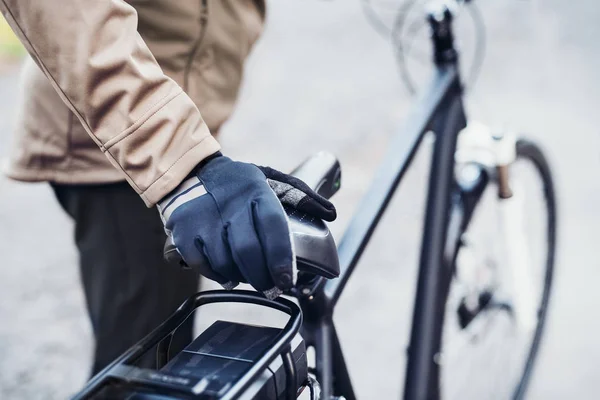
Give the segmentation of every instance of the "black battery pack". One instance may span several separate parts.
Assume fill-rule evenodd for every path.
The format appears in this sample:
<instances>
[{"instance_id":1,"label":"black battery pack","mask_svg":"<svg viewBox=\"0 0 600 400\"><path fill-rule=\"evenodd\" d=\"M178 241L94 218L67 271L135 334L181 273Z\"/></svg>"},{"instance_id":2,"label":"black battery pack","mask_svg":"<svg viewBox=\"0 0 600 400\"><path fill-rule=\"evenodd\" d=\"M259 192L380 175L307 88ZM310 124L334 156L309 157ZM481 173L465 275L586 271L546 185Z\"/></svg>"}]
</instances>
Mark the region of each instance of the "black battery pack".
<instances>
[{"instance_id":1,"label":"black battery pack","mask_svg":"<svg viewBox=\"0 0 600 400\"><path fill-rule=\"evenodd\" d=\"M280 331L276 328L249 325L224 321L216 321L181 352L168 362L161 370L171 376L190 378L204 379L206 383L202 393L209 398L217 398L246 373L251 366L271 347ZM277 358L254 384L250 387L242 398L247 399L257 399L274 400L283 398L286 382L285 372L280 358ZM297 388L307 379L307 364L305 343L298 335L292 342L292 353L296 368L298 380Z\"/></svg>"},{"instance_id":2,"label":"black battery pack","mask_svg":"<svg viewBox=\"0 0 600 400\"><path fill-rule=\"evenodd\" d=\"M241 378L275 341L280 330L276 328L248 325L224 321L217 321L199 336L158 371L133 369L128 375L145 384L134 389L121 385L107 386L94 399L111 400L115 399L140 400L152 400L197 399L208 400L219 399ZM286 375L281 358L277 357L238 399L243 400L274 400L285 399L286 383ZM291 344L297 379L296 389L309 379L305 344L300 335L296 335ZM163 386L171 384L174 388L180 385L190 387L192 394L169 395L153 393L153 383L159 383ZM129 367L122 367L123 371Z\"/></svg>"},{"instance_id":3,"label":"black battery pack","mask_svg":"<svg viewBox=\"0 0 600 400\"><path fill-rule=\"evenodd\" d=\"M305 343L299 333L302 317L300 308L293 302L284 298L271 301L254 292L244 291L210 291L199 293L189 299L166 321L93 378L74 398L78 400L173 400L177 399L212 400L231 398L247 400L259 399L270 400L289 399L308 383L308 369ZM169 345L173 333L193 311L203 305L217 302L246 303L278 310L291 316L284 328L265 327L217 320L181 351L169 358ZM159 369L142 368L136 365L141 356L155 350Z\"/></svg>"},{"instance_id":4,"label":"black battery pack","mask_svg":"<svg viewBox=\"0 0 600 400\"><path fill-rule=\"evenodd\" d=\"M95 399L160 400L170 400L183 398L218 399L226 393L274 343L281 330L275 328L249 325L224 321L217 321L199 336L158 371L140 370L135 372L136 378L148 383L142 387L133 390L118 386L109 387L102 391ZM277 357L240 397L241 400L277 400L285 398L286 384L286 374L280 357ZM291 342L293 360L295 364L297 380L296 389L309 379L305 343L298 334ZM195 386L192 390L196 394L191 396L183 394L177 396L152 393L152 382L187 386L191 384Z\"/></svg>"}]
</instances>

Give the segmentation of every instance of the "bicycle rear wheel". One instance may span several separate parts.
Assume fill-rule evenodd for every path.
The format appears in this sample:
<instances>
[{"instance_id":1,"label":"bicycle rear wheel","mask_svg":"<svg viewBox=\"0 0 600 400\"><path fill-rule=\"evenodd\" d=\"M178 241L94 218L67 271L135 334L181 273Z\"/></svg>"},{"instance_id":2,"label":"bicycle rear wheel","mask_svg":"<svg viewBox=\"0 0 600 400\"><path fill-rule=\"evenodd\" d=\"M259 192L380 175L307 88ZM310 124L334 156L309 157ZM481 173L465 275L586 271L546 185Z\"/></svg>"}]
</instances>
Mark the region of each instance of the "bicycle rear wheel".
<instances>
[{"instance_id":1,"label":"bicycle rear wheel","mask_svg":"<svg viewBox=\"0 0 600 400\"><path fill-rule=\"evenodd\" d=\"M535 144L526 140L518 140L516 146L516 160L509 168L509 181L514 195L509 199L499 196L497 179L491 179L476 206L467 228L463 234L446 300L441 352L437 361L440 366L440 390L442 399L519 399L524 396L539 348L546 318L553 274L556 242L556 204L553 182L546 158ZM505 207L518 196L521 210L518 216L509 216ZM525 273L532 293L520 286L517 278ZM507 219L513 218L511 232L502 231ZM519 271L508 272L515 264L518 260ZM514 232L515 222L521 232ZM506 242L513 242L512 246L506 246Z\"/></svg>"}]
</instances>

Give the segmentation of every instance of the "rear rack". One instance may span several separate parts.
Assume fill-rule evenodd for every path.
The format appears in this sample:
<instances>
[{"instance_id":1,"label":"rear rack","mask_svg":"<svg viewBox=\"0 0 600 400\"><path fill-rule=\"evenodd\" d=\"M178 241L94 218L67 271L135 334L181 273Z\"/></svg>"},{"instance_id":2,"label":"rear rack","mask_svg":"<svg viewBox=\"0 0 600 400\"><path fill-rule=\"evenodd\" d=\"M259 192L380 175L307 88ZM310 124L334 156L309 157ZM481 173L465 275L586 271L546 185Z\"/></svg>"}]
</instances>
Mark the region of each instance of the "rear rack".
<instances>
[{"instance_id":1,"label":"rear rack","mask_svg":"<svg viewBox=\"0 0 600 400\"><path fill-rule=\"evenodd\" d=\"M268 300L256 292L238 290L232 291L216 290L197 293L185 301L170 318L90 380L84 389L74 396L74 400L92 399L110 385L123 385L129 388L142 388L156 394L168 396L177 396L190 399L206 399L202 392L205 383L203 379L180 377L157 370L139 368L133 365L139 358L155 346L157 346L157 369L161 368L168 362L170 344L174 333L183 322L198 308L204 305L224 302L253 304L277 310L289 315L290 319L278 335L274 344L227 391L216 397L220 400L233 400L242 395L261 374L277 357L281 355L286 377L286 396L288 400L296 399L297 391L296 369L292 356L291 341L298 333L302 324L302 314L299 306L287 299L281 297L275 300Z\"/></svg>"}]
</instances>

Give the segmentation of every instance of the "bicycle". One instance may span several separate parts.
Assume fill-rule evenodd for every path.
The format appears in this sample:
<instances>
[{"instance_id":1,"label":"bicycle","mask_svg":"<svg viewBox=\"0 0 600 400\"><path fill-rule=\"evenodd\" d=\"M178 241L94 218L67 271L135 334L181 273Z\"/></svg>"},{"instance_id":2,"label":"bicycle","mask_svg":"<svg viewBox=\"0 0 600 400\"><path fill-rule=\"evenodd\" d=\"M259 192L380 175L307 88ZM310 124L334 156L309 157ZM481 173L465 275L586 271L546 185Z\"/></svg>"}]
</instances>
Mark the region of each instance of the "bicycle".
<instances>
[{"instance_id":1,"label":"bicycle","mask_svg":"<svg viewBox=\"0 0 600 400\"><path fill-rule=\"evenodd\" d=\"M522 340L523 359L517 368L487 373L494 378L508 378L503 387L506 397L522 398L525 394L539 348L547 313L553 274L556 239L556 203L551 173L543 152L533 143L510 132L494 132L483 125L467 121L462 102L463 95L452 29L452 11L443 1L428 13L436 71L429 87L418 102L402 133L395 138L372 184L337 248L328 228L322 221L308 220L297 214L289 214L297 255L299 278L295 289L287 294L297 298L296 303L286 297L271 301L256 293L238 290L202 292L189 299L163 324L91 380L75 399L102 398L157 399L294 399L307 394L313 399L356 399L332 317L337 302L403 176L427 132L435 132L416 294L405 380L404 399L489 398L498 391L469 395L453 373L465 371L465 348L452 346L456 336L462 345L481 344L504 328L517 345ZM283 329L218 321L200 335L183 351L174 355L169 354L170 339L177 328L199 306L220 302L250 303L287 313L290 317ZM544 233L537 236L547 248L542 252L540 278L536 281L530 273L530 246L525 237L524 186L519 186L515 167L523 163L533 167L541 193ZM472 244L477 220L489 202L498 208L503 234L493 242L504 241L502 255L507 259L501 264L479 259ZM334 156L322 152L303 164L293 172L325 197L330 197L340 188L341 168ZM157 356L157 370L136 368L135 360L155 347ZM314 367L308 367L306 347L314 347L316 358ZM496 345L502 356L515 355ZM537 283L541 291L536 297L531 294ZM460 362L455 369L450 366L456 356ZM467 389L473 389L479 382L468 382Z\"/></svg>"}]
</instances>

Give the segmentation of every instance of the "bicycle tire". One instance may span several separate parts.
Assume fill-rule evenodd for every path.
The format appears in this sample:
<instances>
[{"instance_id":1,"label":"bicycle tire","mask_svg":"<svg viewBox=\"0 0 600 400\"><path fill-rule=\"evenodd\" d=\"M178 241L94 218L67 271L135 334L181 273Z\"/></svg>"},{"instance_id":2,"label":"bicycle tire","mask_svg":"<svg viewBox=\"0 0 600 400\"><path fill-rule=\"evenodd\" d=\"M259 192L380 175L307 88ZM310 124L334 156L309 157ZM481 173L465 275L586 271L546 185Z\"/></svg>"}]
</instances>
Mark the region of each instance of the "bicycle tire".
<instances>
[{"instance_id":1,"label":"bicycle tire","mask_svg":"<svg viewBox=\"0 0 600 400\"><path fill-rule=\"evenodd\" d=\"M546 207L545 213L547 218L546 233L546 241L547 245L546 254L544 258L545 262L541 264L544 279L541 283L541 296L537 308L537 323L533 331L529 348L524 350L524 363L521 375L516 381L514 387L506 391L512 399L522 399L526 393L540 348L547 316L554 271L556 247L556 231L557 217L555 189L549 164L541 149L534 143L525 139L519 139L516 144L516 162L525 161L533 166L539 177ZM442 399L445 399L443 391L444 382L444 363L440 363L439 385ZM451 282L445 293L444 305L448 303L450 292ZM441 315L444 324L448 322L448 315ZM448 314L448 308L445 306L443 314ZM441 354L444 355L444 346L442 345ZM456 398L472 398L459 396ZM445 329L443 324L442 335Z\"/></svg>"},{"instance_id":2,"label":"bicycle tire","mask_svg":"<svg viewBox=\"0 0 600 400\"><path fill-rule=\"evenodd\" d=\"M526 139L521 139L516 142L517 157L528 158L537 168L541 176L548 212L548 251L545 270L544 287L538 317L538 322L529 354L521 381L515 391L514 399L519 399L523 398L527 389L538 353L546 321L554 272L556 251L556 220L557 216L555 190L551 172L549 165L545 156L541 149L534 143Z\"/></svg>"}]
</instances>

